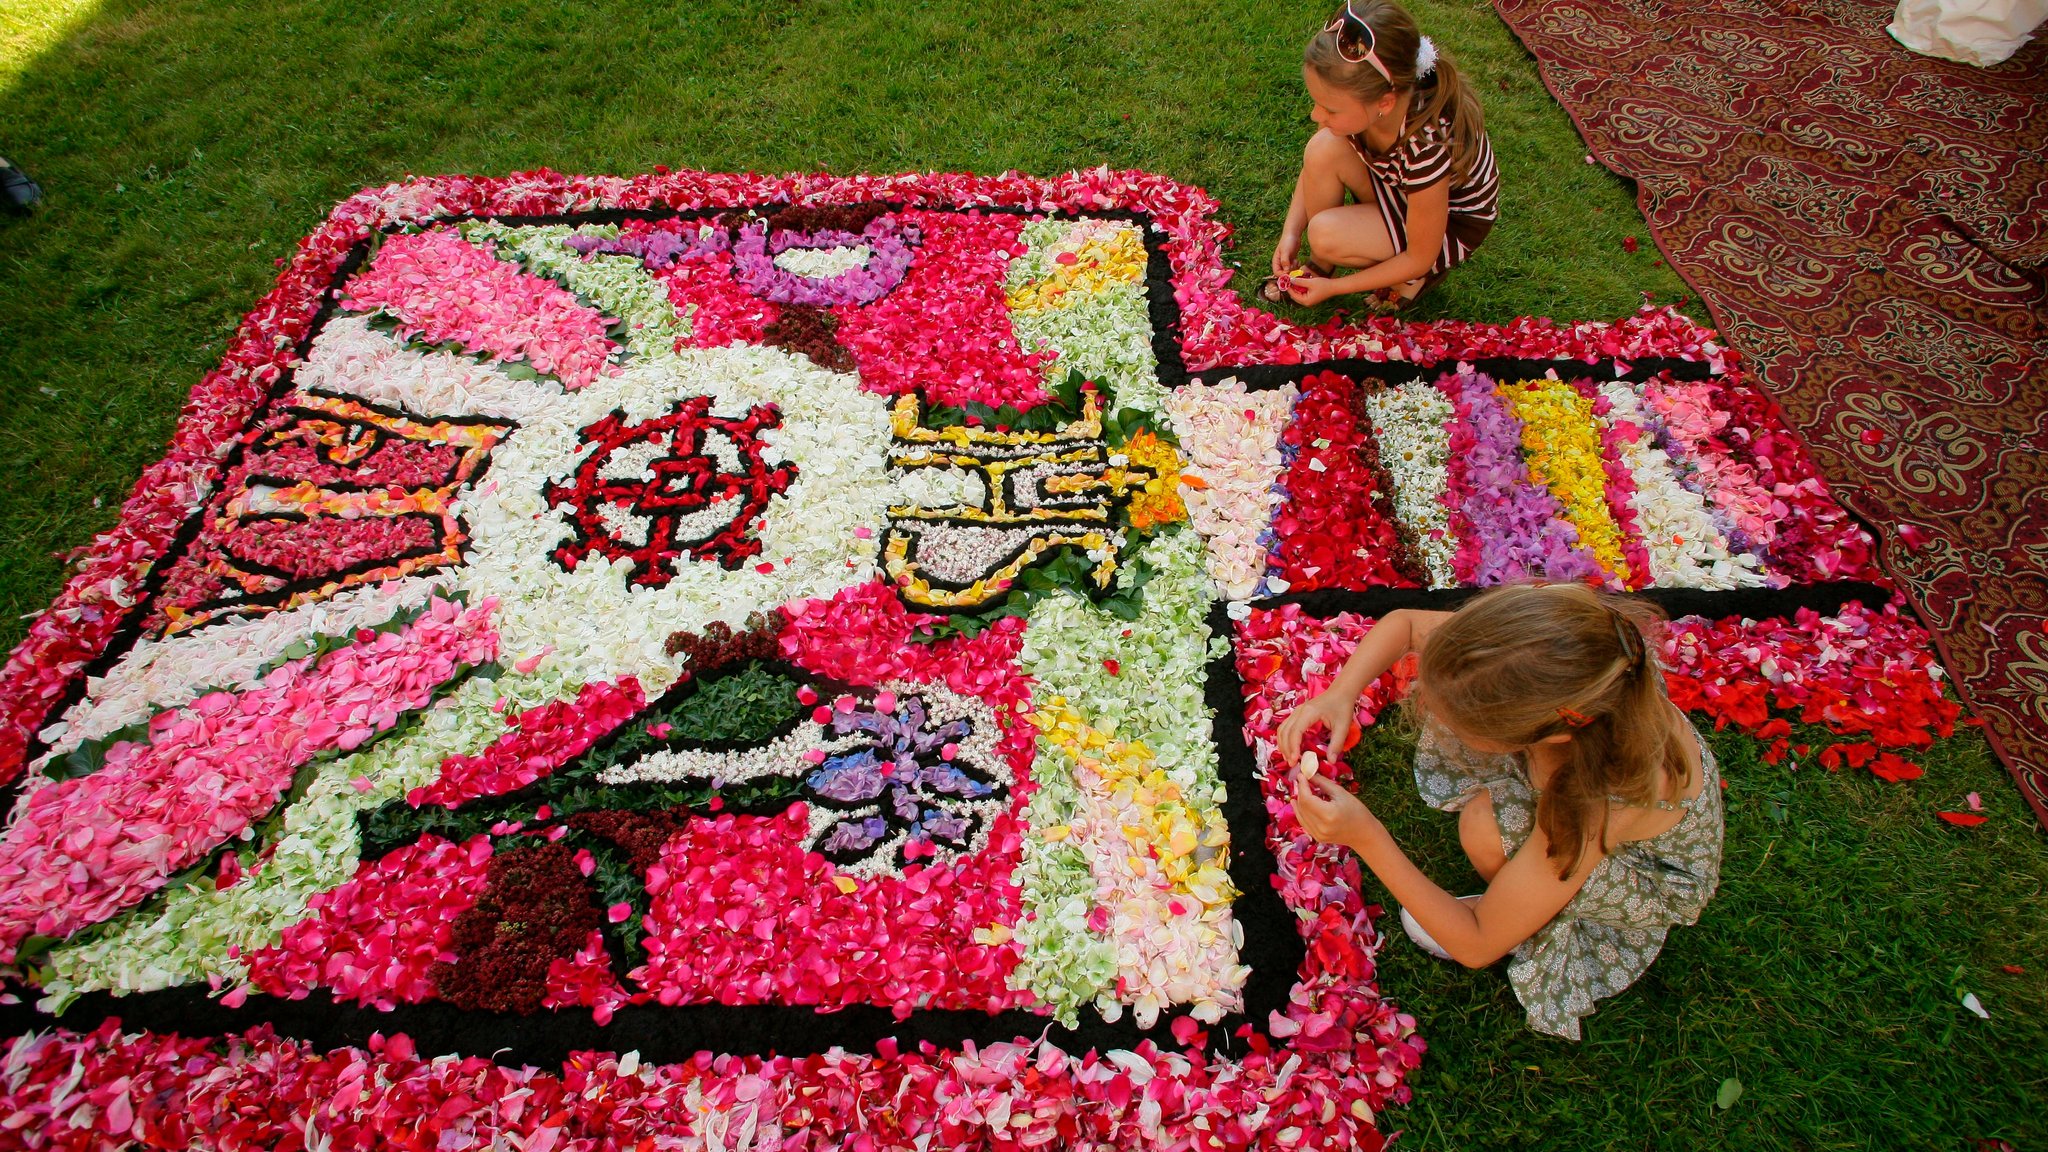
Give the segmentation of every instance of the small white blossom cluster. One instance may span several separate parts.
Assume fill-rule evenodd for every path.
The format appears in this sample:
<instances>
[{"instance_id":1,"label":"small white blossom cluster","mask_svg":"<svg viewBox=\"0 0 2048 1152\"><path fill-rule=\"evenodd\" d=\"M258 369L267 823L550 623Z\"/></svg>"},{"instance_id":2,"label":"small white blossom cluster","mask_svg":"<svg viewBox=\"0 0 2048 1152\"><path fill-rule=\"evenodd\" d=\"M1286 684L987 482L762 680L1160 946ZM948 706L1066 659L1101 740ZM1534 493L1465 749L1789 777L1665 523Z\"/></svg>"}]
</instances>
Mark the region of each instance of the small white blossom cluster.
<instances>
[{"instance_id":1,"label":"small white blossom cluster","mask_svg":"<svg viewBox=\"0 0 2048 1152\"><path fill-rule=\"evenodd\" d=\"M1456 548L1444 499L1448 487L1449 429L1456 410L1440 390L1426 382L1416 381L1367 394L1365 403L1379 447L1380 462L1393 479L1393 504L1429 573L1432 588L1448 588L1457 584L1453 562Z\"/></svg>"},{"instance_id":2,"label":"small white blossom cluster","mask_svg":"<svg viewBox=\"0 0 2048 1152\"><path fill-rule=\"evenodd\" d=\"M814 279L826 279L866 265L873 251L866 243L825 248L791 248L776 255L772 260L776 266L796 275Z\"/></svg>"}]
</instances>

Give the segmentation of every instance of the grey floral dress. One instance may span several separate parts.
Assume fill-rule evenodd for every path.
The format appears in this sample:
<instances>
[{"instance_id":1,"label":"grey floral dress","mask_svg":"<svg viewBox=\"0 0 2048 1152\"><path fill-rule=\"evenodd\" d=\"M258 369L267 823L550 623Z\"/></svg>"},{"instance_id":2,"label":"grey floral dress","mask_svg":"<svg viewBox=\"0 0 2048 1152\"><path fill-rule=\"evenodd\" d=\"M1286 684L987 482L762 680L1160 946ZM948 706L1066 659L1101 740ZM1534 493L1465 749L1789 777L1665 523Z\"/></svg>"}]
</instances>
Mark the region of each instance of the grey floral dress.
<instances>
[{"instance_id":1,"label":"grey floral dress","mask_svg":"<svg viewBox=\"0 0 2048 1152\"><path fill-rule=\"evenodd\" d=\"M1723 809L1716 762L1704 740L1700 740L1704 780L1698 796L1679 802L1685 813L1673 827L1654 838L1626 843L1596 864L1583 887L1557 917L1512 952L1508 976L1533 1030L1575 1040L1581 1037L1580 1019L1594 1012L1596 1002L1624 990L1646 970L1659 953L1671 926L1693 924L1717 888L1723 847ZM1534 831L1537 796L1522 756L1476 753L1435 724L1424 725L1415 764L1417 786L1425 802L1444 811L1457 811L1485 788L1501 827L1503 851L1511 858Z\"/></svg>"}]
</instances>

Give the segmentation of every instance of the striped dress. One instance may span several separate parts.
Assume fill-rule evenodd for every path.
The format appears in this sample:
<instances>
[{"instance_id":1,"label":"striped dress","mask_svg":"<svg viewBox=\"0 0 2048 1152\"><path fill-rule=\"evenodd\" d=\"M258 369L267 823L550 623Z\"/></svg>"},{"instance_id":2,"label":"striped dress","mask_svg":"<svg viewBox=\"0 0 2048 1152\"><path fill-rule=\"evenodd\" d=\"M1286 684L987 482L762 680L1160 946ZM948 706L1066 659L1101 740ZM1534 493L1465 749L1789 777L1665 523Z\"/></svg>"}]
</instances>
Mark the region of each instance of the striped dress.
<instances>
[{"instance_id":1,"label":"striped dress","mask_svg":"<svg viewBox=\"0 0 2048 1152\"><path fill-rule=\"evenodd\" d=\"M1453 176L1451 133L1447 116L1427 125L1410 121L1389 153L1374 152L1361 133L1348 139L1370 172L1375 201L1390 236L1401 251L1408 247L1407 210L1409 195ZM1466 260L1498 219L1499 177L1489 138L1482 132L1468 175L1451 186L1447 228L1436 260L1426 275L1431 284L1452 267ZM1412 97L1414 108L1427 103L1429 92L1422 88Z\"/></svg>"}]
</instances>

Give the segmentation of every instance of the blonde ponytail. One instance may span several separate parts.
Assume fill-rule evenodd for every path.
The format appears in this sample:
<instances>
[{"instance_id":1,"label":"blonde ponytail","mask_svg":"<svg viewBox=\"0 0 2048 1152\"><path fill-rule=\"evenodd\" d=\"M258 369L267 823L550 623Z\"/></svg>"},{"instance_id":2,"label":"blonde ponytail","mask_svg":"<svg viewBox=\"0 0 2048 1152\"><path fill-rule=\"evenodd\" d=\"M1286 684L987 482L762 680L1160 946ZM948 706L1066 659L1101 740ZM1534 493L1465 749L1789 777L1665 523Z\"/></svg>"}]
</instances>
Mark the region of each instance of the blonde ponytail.
<instances>
[{"instance_id":1,"label":"blonde ponytail","mask_svg":"<svg viewBox=\"0 0 2048 1152\"><path fill-rule=\"evenodd\" d=\"M1539 796L1536 821L1549 838L1549 857L1562 879L1578 867L1588 843L1604 842L1611 797L1631 805L1647 805L1665 788L1682 788L1691 771L1683 746L1673 735L1661 668L1654 657L1654 637L1663 617L1652 603L1575 584L1529 585L1494 588L1473 599L1431 633L1422 653L1415 705L1471 738L1526 748L1558 734L1569 735L1562 761Z\"/></svg>"}]
</instances>

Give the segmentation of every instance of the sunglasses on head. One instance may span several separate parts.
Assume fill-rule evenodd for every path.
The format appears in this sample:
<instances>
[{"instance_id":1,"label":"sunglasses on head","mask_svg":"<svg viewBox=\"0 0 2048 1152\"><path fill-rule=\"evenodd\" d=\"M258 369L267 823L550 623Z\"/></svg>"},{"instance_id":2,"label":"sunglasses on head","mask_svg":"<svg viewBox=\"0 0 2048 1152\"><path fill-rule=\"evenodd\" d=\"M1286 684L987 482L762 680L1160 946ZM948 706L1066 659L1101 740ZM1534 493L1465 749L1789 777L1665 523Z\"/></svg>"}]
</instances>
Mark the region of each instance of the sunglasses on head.
<instances>
[{"instance_id":1,"label":"sunglasses on head","mask_svg":"<svg viewBox=\"0 0 2048 1152\"><path fill-rule=\"evenodd\" d=\"M1389 70L1375 53L1376 38L1370 25L1353 11L1351 0L1346 0L1345 7L1323 28L1325 33L1337 33L1337 46L1340 57L1350 64L1369 63L1391 86L1392 80Z\"/></svg>"}]
</instances>

